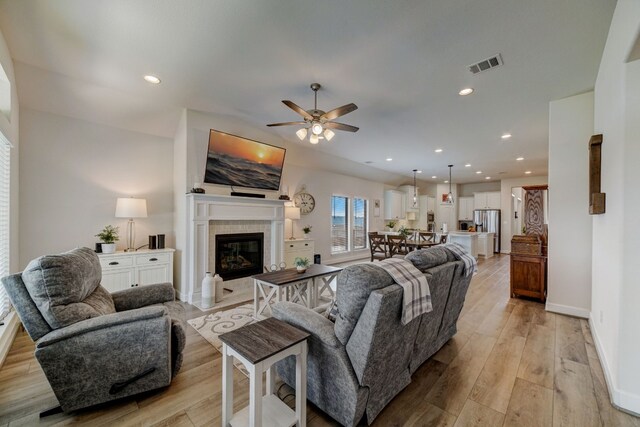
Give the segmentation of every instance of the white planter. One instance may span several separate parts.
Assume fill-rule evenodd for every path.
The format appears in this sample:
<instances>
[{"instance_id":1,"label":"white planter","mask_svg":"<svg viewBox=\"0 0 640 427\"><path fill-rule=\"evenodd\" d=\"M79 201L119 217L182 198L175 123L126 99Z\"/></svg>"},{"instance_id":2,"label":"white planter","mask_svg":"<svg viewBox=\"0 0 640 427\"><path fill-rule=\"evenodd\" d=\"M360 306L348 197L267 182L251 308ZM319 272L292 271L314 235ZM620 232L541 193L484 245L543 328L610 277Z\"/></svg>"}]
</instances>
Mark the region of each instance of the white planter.
<instances>
[{"instance_id":1,"label":"white planter","mask_svg":"<svg viewBox=\"0 0 640 427\"><path fill-rule=\"evenodd\" d=\"M304 273L306 271L307 267L305 266L297 266L296 268L298 273Z\"/></svg>"},{"instance_id":2,"label":"white planter","mask_svg":"<svg viewBox=\"0 0 640 427\"><path fill-rule=\"evenodd\" d=\"M116 244L114 243L109 244L105 243L102 243L101 245L102 249L102 253L108 254L113 253L116 251Z\"/></svg>"}]
</instances>

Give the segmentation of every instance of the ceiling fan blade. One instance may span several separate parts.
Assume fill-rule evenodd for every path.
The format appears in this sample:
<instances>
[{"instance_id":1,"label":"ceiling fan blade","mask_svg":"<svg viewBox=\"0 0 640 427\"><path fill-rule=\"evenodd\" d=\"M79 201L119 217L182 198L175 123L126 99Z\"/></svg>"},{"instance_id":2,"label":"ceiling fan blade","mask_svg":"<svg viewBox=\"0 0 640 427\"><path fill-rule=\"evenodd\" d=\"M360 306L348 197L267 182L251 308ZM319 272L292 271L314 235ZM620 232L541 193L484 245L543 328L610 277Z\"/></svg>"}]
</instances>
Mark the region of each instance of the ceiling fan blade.
<instances>
[{"instance_id":1,"label":"ceiling fan blade","mask_svg":"<svg viewBox=\"0 0 640 427\"><path fill-rule=\"evenodd\" d=\"M346 131L352 132L356 132L360 129L358 127L336 122L327 122L323 125L328 128Z\"/></svg>"},{"instance_id":2,"label":"ceiling fan blade","mask_svg":"<svg viewBox=\"0 0 640 427\"><path fill-rule=\"evenodd\" d=\"M303 121L300 121L296 122L289 122L277 123L267 124L268 127L282 126L295 125L306 125L307 123Z\"/></svg>"},{"instance_id":3,"label":"ceiling fan blade","mask_svg":"<svg viewBox=\"0 0 640 427\"><path fill-rule=\"evenodd\" d=\"M334 109L324 114L319 118L327 120L332 120L356 110L358 107L354 103L350 103Z\"/></svg>"},{"instance_id":4,"label":"ceiling fan blade","mask_svg":"<svg viewBox=\"0 0 640 427\"><path fill-rule=\"evenodd\" d=\"M283 100L282 102L286 105L304 118L308 120L312 120L313 118L309 113L296 104L291 101L287 100Z\"/></svg>"}]
</instances>

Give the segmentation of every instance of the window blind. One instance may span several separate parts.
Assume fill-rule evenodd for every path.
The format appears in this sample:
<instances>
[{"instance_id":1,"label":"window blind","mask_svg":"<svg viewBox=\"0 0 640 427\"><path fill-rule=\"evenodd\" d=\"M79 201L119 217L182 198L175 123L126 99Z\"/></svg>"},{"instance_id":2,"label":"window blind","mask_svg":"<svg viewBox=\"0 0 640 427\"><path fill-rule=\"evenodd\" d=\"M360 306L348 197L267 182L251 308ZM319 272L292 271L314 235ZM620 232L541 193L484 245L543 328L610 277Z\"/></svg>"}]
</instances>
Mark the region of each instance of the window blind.
<instances>
[{"instance_id":1,"label":"window blind","mask_svg":"<svg viewBox=\"0 0 640 427\"><path fill-rule=\"evenodd\" d=\"M9 274L10 235L10 219L9 215L10 197L10 144L0 132L0 278ZM5 291L4 286L0 285L0 321L4 318L9 310L9 301Z\"/></svg>"}]
</instances>

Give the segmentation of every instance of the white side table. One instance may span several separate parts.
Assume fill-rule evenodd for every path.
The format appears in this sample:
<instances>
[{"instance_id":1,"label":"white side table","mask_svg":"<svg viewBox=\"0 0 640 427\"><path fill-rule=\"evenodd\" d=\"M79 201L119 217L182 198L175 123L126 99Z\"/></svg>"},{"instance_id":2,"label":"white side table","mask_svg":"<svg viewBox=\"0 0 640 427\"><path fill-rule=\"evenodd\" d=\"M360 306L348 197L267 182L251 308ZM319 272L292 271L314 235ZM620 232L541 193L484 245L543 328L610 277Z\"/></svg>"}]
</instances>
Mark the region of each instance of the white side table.
<instances>
[{"instance_id":1,"label":"white side table","mask_svg":"<svg viewBox=\"0 0 640 427\"><path fill-rule=\"evenodd\" d=\"M309 334L275 318L270 318L218 336L223 343L222 414L222 427L238 427L243 426L258 427L267 426L290 427L296 425L306 427L306 382L307 360L307 340ZM296 411L292 410L275 395L275 363L291 355L296 355ZM250 374L250 404L238 413L233 414L233 357L235 357L246 367ZM262 375L266 371L266 395L262 396Z\"/></svg>"}]
</instances>

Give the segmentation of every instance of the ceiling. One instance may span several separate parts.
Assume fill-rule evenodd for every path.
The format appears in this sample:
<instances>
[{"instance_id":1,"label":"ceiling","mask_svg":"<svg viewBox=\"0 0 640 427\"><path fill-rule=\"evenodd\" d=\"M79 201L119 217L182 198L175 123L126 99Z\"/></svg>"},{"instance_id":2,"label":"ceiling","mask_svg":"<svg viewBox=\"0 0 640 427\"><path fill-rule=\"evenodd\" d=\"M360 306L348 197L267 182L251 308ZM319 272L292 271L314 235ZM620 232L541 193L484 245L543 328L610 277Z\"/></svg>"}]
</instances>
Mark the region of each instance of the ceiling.
<instances>
[{"instance_id":1,"label":"ceiling","mask_svg":"<svg viewBox=\"0 0 640 427\"><path fill-rule=\"evenodd\" d=\"M22 106L173 138L182 108L235 116L261 127L274 122L300 119L279 101L287 98L307 109L314 105L309 83L319 81L323 86L318 95L318 107L326 111L353 101L360 109L337 120L360 127L357 133L336 132L334 140L309 148L410 177L412 168L424 170L423 179L442 182L452 162L455 183L522 177L527 169L534 175L547 174L548 140L548 101L592 90L616 0L458 0L438 1L332 0L318 1L156 0L0 0L0 26L14 59L20 102ZM499 53L503 56L504 66L472 76L466 66ZM294 126L267 129L290 143L297 143ZM141 79L144 74L158 75L163 83L153 86ZM474 94L462 98L457 92L464 87L474 87ZM499 137L504 133L514 134L507 143Z\"/></svg>"}]
</instances>

